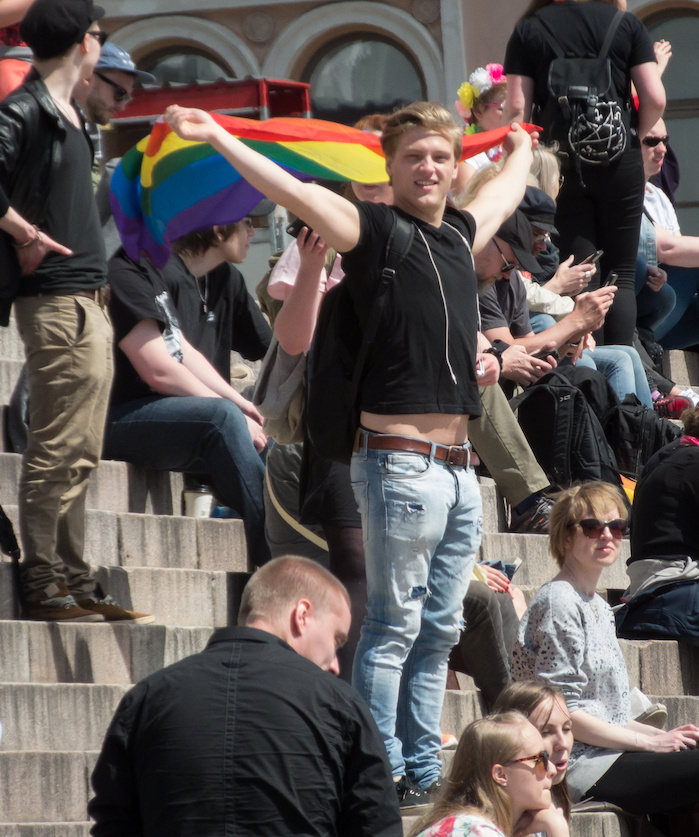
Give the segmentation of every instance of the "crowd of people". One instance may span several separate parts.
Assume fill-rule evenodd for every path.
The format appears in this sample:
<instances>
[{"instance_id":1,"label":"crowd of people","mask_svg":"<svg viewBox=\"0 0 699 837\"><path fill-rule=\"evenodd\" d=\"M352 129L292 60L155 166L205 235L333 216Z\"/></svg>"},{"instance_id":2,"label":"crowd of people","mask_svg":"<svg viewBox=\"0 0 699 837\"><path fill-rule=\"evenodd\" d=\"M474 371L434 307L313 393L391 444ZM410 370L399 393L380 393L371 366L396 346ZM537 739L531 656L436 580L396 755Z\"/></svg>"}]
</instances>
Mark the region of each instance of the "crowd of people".
<instances>
[{"instance_id":1,"label":"crowd of people","mask_svg":"<svg viewBox=\"0 0 699 837\"><path fill-rule=\"evenodd\" d=\"M93 776L94 836L218 833L225 823L248 835L402 834L400 814L420 814L413 835L568 836L571 808L582 800L610 803L631 815L649 817L665 837L690 833L696 821L699 728L689 723L664 732L633 712L614 614L596 592L602 572L617 560L628 523L627 498L610 482L555 487L541 468L507 401L514 388L532 386L557 367L584 367L607 380L620 402L631 395L651 412L685 419L685 435L655 455L638 487L633 512L631 582L618 617L619 635L652 636L660 598L683 615L673 637L696 642L696 449L699 445L699 396L658 374L654 351L697 344L699 238L681 235L670 192L657 180L669 149L661 75L672 51L665 41L654 44L622 0L532 0L509 40L503 63L478 68L458 90L459 125L441 103L413 102L390 114L366 115L356 127L379 135L389 182L347 185L345 194L297 178L227 132L209 113L172 105L163 117L179 138L209 144L266 198L251 214L231 224L193 228L176 240L165 268L110 245L94 193L104 196L110 178L95 163L84 120L103 125L125 106L137 81L150 80L99 26L105 11L88 0L19 0L6 39L7 96L0 103L0 239L6 264L0 290L5 325L11 306L27 356L22 414L27 424L19 492L23 592L31 620L150 623L156 617L124 609L97 582L84 550L85 490L101 456L188 475L212 487L219 504L244 522L251 574L236 627L217 630L205 650L137 684L118 707ZM359 417L350 464L325 457L310 432L303 385L319 319L340 282L361 324L380 311L357 389ZM528 604L512 582L515 563L477 564L483 513L476 466L487 470L510 506L510 532L547 534L559 572ZM551 67L565 56L600 56L612 79L608 90L562 131ZM265 317L240 275L258 217L277 204L296 218L295 241L275 257L258 291ZM443 772L441 712L450 671L471 673L489 714L463 731L448 776ZM232 351L263 363L264 390L242 394L230 384ZM500 145L461 162L463 135L505 127ZM396 230L408 228L392 281L384 282ZM594 139L574 140L586 122L594 122Z\"/></svg>"}]
</instances>

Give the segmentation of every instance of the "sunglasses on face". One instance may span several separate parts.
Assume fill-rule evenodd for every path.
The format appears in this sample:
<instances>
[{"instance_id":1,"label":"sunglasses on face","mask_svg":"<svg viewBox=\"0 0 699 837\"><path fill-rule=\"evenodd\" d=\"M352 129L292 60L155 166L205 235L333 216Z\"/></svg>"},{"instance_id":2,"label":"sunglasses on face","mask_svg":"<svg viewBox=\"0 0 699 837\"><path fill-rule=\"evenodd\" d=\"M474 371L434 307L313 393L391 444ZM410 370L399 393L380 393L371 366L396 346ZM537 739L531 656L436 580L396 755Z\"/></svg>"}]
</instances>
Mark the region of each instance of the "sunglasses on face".
<instances>
[{"instance_id":1,"label":"sunglasses on face","mask_svg":"<svg viewBox=\"0 0 699 837\"><path fill-rule=\"evenodd\" d=\"M109 33L104 31L98 30L87 30L86 34L91 36L95 38L99 43L101 48L105 44L109 37Z\"/></svg>"},{"instance_id":2,"label":"sunglasses on face","mask_svg":"<svg viewBox=\"0 0 699 837\"><path fill-rule=\"evenodd\" d=\"M128 90L101 73L97 71L93 71L96 76L114 89L113 97L116 103L129 103L132 99L132 95Z\"/></svg>"},{"instance_id":3,"label":"sunglasses on face","mask_svg":"<svg viewBox=\"0 0 699 837\"><path fill-rule=\"evenodd\" d=\"M669 142L669 135L665 134L667 135L662 136L652 137L645 137L642 141L643 144L648 147L653 148L657 147L661 143L663 143L667 149Z\"/></svg>"},{"instance_id":4,"label":"sunglasses on face","mask_svg":"<svg viewBox=\"0 0 699 837\"><path fill-rule=\"evenodd\" d=\"M580 520L577 524L572 524L572 526L579 525L585 537L592 539L599 539L602 535L605 529L608 528L611 534L613 539L622 539L628 529L627 522L621 519L616 519L609 521L600 521L594 518Z\"/></svg>"},{"instance_id":5,"label":"sunglasses on face","mask_svg":"<svg viewBox=\"0 0 699 837\"><path fill-rule=\"evenodd\" d=\"M540 753L514 760L507 764L517 764L521 763L534 762L534 765L526 765L532 767L534 770L537 778L543 778L547 773L549 765L549 756L546 750L542 750Z\"/></svg>"},{"instance_id":6,"label":"sunglasses on face","mask_svg":"<svg viewBox=\"0 0 699 837\"><path fill-rule=\"evenodd\" d=\"M503 260L503 265L500 272L504 274L512 271L520 269L520 265L516 263L512 263L508 261L508 260L495 239L492 240L494 244L501 256Z\"/></svg>"}]
</instances>

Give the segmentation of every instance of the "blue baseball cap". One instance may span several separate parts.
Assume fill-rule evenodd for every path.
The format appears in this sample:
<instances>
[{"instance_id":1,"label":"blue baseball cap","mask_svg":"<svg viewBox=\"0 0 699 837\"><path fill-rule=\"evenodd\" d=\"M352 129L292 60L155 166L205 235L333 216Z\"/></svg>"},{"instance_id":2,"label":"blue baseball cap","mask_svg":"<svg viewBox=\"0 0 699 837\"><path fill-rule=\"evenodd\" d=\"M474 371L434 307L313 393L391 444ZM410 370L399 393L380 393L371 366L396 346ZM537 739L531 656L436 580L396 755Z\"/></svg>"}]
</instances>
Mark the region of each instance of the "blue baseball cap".
<instances>
[{"instance_id":1,"label":"blue baseball cap","mask_svg":"<svg viewBox=\"0 0 699 837\"><path fill-rule=\"evenodd\" d=\"M135 64L128 52L115 44L109 41L104 44L101 50L100 58L95 66L95 70L107 69L118 70L133 75L139 80L143 82L156 82L155 77L151 74L136 68Z\"/></svg>"}]
</instances>

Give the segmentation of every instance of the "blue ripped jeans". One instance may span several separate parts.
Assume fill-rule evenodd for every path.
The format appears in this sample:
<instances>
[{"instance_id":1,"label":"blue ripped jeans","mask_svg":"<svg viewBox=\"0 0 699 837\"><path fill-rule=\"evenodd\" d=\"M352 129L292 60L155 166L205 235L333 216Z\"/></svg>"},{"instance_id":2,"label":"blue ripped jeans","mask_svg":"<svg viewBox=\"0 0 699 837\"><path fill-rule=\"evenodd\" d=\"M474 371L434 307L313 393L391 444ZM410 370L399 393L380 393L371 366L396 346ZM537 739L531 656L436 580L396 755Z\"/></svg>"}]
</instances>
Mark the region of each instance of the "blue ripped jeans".
<instances>
[{"instance_id":1,"label":"blue ripped jeans","mask_svg":"<svg viewBox=\"0 0 699 837\"><path fill-rule=\"evenodd\" d=\"M427 788L439 777L441 740L440 720L445 689L448 656L459 635L464 599L481 537L482 504L473 468L452 467L421 454L366 449L364 444L352 457L351 472L353 487L362 519L368 591L367 612L354 662L353 683L369 705L385 742L394 778L405 774L416 785Z\"/></svg>"}]
</instances>

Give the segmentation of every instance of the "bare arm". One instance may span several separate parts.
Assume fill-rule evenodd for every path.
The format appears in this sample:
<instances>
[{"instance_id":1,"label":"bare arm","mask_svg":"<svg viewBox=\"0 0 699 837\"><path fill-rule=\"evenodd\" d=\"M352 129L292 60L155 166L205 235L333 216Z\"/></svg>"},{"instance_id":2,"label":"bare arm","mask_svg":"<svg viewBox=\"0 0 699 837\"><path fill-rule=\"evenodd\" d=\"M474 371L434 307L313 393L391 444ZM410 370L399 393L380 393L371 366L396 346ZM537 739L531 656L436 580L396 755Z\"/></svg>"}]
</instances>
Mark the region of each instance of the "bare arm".
<instances>
[{"instance_id":1,"label":"bare arm","mask_svg":"<svg viewBox=\"0 0 699 837\"><path fill-rule=\"evenodd\" d=\"M695 236L677 235L670 233L661 227L655 225L657 257L659 263L683 267L699 267L699 237Z\"/></svg>"},{"instance_id":2,"label":"bare arm","mask_svg":"<svg viewBox=\"0 0 699 837\"><path fill-rule=\"evenodd\" d=\"M534 80L526 76L507 74L507 95L504 114L504 124L515 122L530 121L533 103Z\"/></svg>"},{"instance_id":3,"label":"bare arm","mask_svg":"<svg viewBox=\"0 0 699 837\"><path fill-rule=\"evenodd\" d=\"M520 125L513 124L512 129L503 142L503 147L507 155L504 165L500 173L481 188L474 199L467 207L476 220L477 229L472 252L477 253L487 244L503 222L516 210L525 192L526 181L532 162L532 146L537 140L538 134L530 136Z\"/></svg>"},{"instance_id":4,"label":"bare arm","mask_svg":"<svg viewBox=\"0 0 699 837\"><path fill-rule=\"evenodd\" d=\"M12 25L21 21L33 0L2 0L0 3L0 27L3 28Z\"/></svg>"},{"instance_id":5,"label":"bare arm","mask_svg":"<svg viewBox=\"0 0 699 837\"><path fill-rule=\"evenodd\" d=\"M71 250L55 241L43 232L39 232L36 228L22 217L17 211L10 207L0 221L0 229L9 234L14 240L18 246L16 252L22 275L28 275L33 273L49 252L56 252L65 255L72 255Z\"/></svg>"},{"instance_id":6,"label":"bare arm","mask_svg":"<svg viewBox=\"0 0 699 837\"><path fill-rule=\"evenodd\" d=\"M571 715L573 730L576 739L590 745L627 751L642 752L674 752L682 749L695 748L699 739L699 729L693 725L686 725L667 732L659 731L631 721L627 727L619 727L597 718L582 710L575 710Z\"/></svg>"},{"instance_id":7,"label":"bare arm","mask_svg":"<svg viewBox=\"0 0 699 837\"><path fill-rule=\"evenodd\" d=\"M291 289L275 321L275 333L282 349L290 355L296 355L309 351L323 294L322 279L322 270L325 264L327 246L315 232L309 232L305 226L298 236L298 246L301 262L295 283Z\"/></svg>"},{"instance_id":8,"label":"bare arm","mask_svg":"<svg viewBox=\"0 0 699 837\"><path fill-rule=\"evenodd\" d=\"M630 73L632 81L636 89L639 99L639 120L638 131L639 137L643 138L663 115L666 102L665 90L658 71L658 65L653 61L631 67Z\"/></svg>"},{"instance_id":9,"label":"bare arm","mask_svg":"<svg viewBox=\"0 0 699 837\"><path fill-rule=\"evenodd\" d=\"M165 111L165 119L178 136L190 141L210 143L247 180L260 191L277 203L293 212L309 224L330 245L342 253L351 250L359 240L359 214L354 204L329 190L315 184L301 182L278 166L234 137L214 121L210 114L200 110L183 108L173 104Z\"/></svg>"}]
</instances>

